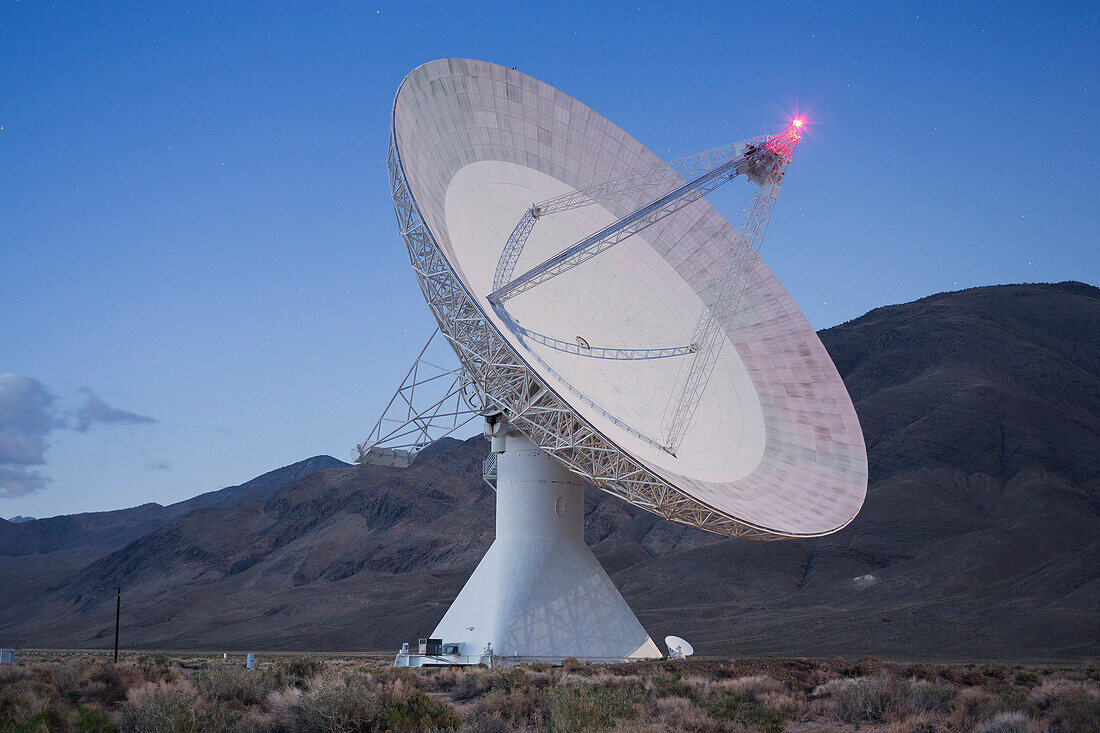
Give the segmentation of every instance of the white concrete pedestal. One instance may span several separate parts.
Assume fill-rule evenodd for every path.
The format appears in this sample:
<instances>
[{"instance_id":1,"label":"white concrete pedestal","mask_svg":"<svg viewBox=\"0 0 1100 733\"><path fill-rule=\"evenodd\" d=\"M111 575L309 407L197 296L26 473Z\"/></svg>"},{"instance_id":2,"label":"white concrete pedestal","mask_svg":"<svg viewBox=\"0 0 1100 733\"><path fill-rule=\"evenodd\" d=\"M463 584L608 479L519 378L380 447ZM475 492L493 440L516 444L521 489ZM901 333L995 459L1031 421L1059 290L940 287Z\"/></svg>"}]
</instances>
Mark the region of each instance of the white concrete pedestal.
<instances>
[{"instance_id":1,"label":"white concrete pedestal","mask_svg":"<svg viewBox=\"0 0 1100 733\"><path fill-rule=\"evenodd\" d=\"M582 481L521 435L508 434L497 464L496 539L431 636L443 640L444 645L459 644L458 653L435 663L512 663L538 661L558 662L567 657L593 661L659 658L659 651L584 541L584 491ZM420 655L398 655L397 666L419 666L433 661L410 658Z\"/></svg>"}]
</instances>

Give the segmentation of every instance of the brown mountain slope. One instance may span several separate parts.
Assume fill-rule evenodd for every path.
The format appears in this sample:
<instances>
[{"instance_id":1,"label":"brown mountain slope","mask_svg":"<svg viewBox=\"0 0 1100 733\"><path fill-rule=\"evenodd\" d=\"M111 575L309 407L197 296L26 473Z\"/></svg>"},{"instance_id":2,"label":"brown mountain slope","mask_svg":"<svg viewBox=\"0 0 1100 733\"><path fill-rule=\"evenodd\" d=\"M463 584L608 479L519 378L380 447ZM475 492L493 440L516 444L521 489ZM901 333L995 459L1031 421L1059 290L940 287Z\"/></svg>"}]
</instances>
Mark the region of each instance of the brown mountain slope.
<instances>
[{"instance_id":1,"label":"brown mountain slope","mask_svg":"<svg viewBox=\"0 0 1100 733\"><path fill-rule=\"evenodd\" d=\"M1100 641L1100 290L1078 283L977 288L877 310L821 334L855 400L870 450L871 484L864 510L848 529L814 541L759 543L723 539L662 521L594 491L588 496L587 537L654 639L679 632L704 653L810 655L843 654L927 658L1096 656ZM124 644L139 646L313 649L391 649L432 629L492 538L492 495L478 477L485 444L480 439L419 459L410 469L340 468L312 474L278 491L269 499L191 513L94 562L63 583L0 612L0 638L24 645L85 645L105 642L112 631L114 586L124 586Z\"/></svg>"},{"instance_id":2,"label":"brown mountain slope","mask_svg":"<svg viewBox=\"0 0 1100 733\"><path fill-rule=\"evenodd\" d=\"M158 528L177 520L197 509L232 506L246 499L266 499L283 486L314 471L349 465L330 456L316 456L266 473L243 484L205 493L187 500L166 506L152 503L121 510L75 514L18 522L0 521L0 577L8 587L20 588L18 594L0 594L0 624L6 617L8 607L32 597L77 572L92 560L114 551Z\"/></svg>"}]
</instances>

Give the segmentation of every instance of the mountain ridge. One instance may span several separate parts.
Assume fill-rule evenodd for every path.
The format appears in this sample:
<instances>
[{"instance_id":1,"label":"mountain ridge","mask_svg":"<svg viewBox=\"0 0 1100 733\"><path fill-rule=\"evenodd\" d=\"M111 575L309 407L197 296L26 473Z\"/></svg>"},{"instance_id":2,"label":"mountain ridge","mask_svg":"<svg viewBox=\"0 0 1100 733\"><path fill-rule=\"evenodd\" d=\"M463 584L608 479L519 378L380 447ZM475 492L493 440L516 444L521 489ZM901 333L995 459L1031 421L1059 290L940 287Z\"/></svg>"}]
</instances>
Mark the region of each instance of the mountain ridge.
<instances>
[{"instance_id":1,"label":"mountain ridge","mask_svg":"<svg viewBox=\"0 0 1100 733\"><path fill-rule=\"evenodd\" d=\"M1100 600L1100 289L1078 283L996 286L940 294L884 308L819 333L851 393L867 439L871 469L867 503L849 527L825 538L766 543L731 540L673 524L590 488L586 495L586 539L655 639L669 632L688 637L702 654L870 655L912 658L1055 658L1095 656L1100 650ZM114 586L124 586L124 624L135 646L182 648L388 649L430 631L492 540L493 492L479 478L486 442L475 438L418 456L407 470L345 465L310 473L260 499L191 512L78 569L59 582L0 613L0 633L21 643L78 646L100 643L113 628Z\"/></svg>"}]
</instances>

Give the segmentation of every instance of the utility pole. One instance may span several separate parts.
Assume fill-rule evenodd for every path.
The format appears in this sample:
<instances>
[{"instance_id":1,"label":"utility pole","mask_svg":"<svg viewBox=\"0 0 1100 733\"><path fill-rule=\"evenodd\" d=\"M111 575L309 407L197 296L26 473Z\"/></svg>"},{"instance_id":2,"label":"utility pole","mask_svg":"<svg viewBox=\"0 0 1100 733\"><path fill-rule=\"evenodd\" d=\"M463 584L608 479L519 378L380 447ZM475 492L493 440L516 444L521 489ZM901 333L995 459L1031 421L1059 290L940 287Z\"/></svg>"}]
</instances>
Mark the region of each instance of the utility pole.
<instances>
[{"instance_id":1,"label":"utility pole","mask_svg":"<svg viewBox=\"0 0 1100 733\"><path fill-rule=\"evenodd\" d=\"M114 663L118 662L119 631L120 623L121 587L117 587L116 606L116 620L115 633L114 656Z\"/></svg>"}]
</instances>

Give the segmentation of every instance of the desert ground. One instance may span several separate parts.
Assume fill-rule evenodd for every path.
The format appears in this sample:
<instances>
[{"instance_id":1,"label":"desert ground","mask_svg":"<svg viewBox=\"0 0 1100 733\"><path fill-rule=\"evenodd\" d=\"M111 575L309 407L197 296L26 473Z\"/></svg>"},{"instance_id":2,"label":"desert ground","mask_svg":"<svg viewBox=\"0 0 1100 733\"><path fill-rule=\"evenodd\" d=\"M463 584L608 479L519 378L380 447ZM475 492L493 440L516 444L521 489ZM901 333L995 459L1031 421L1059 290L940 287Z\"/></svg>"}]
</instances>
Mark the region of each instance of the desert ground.
<instances>
[{"instance_id":1,"label":"desert ground","mask_svg":"<svg viewBox=\"0 0 1100 733\"><path fill-rule=\"evenodd\" d=\"M0 665L0 730L7 731L375 731L654 731L991 731L1100 731L1100 669L1094 662L1061 664L908 664L871 659L697 659L589 666L568 662L558 667L539 665L492 669L477 667L394 669L383 655L259 655L254 670L246 670L244 655L133 652L121 654L118 663L102 651L20 651L12 664Z\"/></svg>"}]
</instances>

